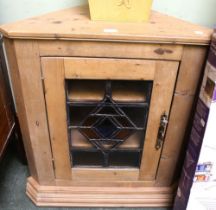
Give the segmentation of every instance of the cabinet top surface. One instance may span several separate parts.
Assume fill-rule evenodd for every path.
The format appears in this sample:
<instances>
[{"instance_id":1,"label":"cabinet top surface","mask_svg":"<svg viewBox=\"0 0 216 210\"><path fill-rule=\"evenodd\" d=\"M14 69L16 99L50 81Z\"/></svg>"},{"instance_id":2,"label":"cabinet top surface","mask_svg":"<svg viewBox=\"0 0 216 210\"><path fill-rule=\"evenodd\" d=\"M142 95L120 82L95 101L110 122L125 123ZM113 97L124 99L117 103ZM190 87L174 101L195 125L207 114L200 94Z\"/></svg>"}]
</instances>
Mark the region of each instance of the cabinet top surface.
<instances>
[{"instance_id":1,"label":"cabinet top surface","mask_svg":"<svg viewBox=\"0 0 216 210\"><path fill-rule=\"evenodd\" d=\"M79 39L106 40L129 41L167 43L197 44L209 44L213 30L186 22L157 12L152 11L152 13L149 21L145 23L121 23L97 21L91 21L89 15L89 11L87 6L81 6L55 12L10 24L0 26L0 30L7 38L32 39L64 39L68 40Z\"/></svg>"}]
</instances>

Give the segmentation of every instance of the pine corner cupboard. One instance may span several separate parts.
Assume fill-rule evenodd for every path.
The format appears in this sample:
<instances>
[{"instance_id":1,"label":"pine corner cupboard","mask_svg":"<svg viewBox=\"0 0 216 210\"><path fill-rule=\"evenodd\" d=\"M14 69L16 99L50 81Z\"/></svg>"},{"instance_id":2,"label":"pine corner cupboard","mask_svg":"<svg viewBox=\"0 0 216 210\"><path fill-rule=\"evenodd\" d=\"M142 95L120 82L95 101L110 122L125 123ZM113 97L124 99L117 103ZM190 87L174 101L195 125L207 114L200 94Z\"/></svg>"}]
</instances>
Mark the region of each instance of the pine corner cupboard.
<instances>
[{"instance_id":1,"label":"pine corner cupboard","mask_svg":"<svg viewBox=\"0 0 216 210\"><path fill-rule=\"evenodd\" d=\"M181 155L185 142L184 137L203 66L212 31L153 11L148 23L123 23L97 22L90 21L87 7L78 7L44 15L15 23L3 25L0 30L4 36L4 42L12 79L18 115L24 140L31 175L27 181L27 194L37 206L125 207L164 206L171 206L176 190L176 184L178 180L178 170L184 157Z\"/></svg>"}]
</instances>

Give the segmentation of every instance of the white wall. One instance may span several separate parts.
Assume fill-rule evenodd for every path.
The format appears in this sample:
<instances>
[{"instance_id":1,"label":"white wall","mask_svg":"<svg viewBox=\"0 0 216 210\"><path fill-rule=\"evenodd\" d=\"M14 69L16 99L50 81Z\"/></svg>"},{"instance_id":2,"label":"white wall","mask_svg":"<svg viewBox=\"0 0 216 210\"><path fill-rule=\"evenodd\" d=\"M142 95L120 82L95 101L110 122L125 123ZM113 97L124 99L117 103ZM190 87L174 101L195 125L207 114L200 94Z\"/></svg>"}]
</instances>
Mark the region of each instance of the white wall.
<instances>
[{"instance_id":1,"label":"white wall","mask_svg":"<svg viewBox=\"0 0 216 210\"><path fill-rule=\"evenodd\" d=\"M0 24L11 22L22 19L47 13L47 12L59 10L61 9L79 5L88 2L85 0L0 0Z\"/></svg>"},{"instance_id":2,"label":"white wall","mask_svg":"<svg viewBox=\"0 0 216 210\"><path fill-rule=\"evenodd\" d=\"M216 23L216 0L154 0L153 8L158 11L181 18L182 19L187 20L191 22L210 27L213 27Z\"/></svg>"},{"instance_id":3,"label":"white wall","mask_svg":"<svg viewBox=\"0 0 216 210\"><path fill-rule=\"evenodd\" d=\"M154 0L153 9L171 15L187 20L191 22L200 24L206 26L213 27L214 24L216 24L216 0ZM85 3L88 1L86 0L0 0L0 24L11 22L17 20L42 14L52 11L58 10L64 8L70 7Z\"/></svg>"}]
</instances>

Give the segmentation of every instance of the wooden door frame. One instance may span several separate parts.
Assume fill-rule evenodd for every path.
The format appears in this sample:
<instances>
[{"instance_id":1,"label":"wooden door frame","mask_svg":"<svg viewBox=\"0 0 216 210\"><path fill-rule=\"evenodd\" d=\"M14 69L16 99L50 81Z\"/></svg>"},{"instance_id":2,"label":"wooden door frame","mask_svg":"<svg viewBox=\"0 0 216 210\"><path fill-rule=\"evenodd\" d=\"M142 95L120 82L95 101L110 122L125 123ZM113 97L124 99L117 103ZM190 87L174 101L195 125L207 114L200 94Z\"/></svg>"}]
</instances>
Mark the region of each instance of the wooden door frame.
<instances>
[{"instance_id":1,"label":"wooden door frame","mask_svg":"<svg viewBox=\"0 0 216 210\"><path fill-rule=\"evenodd\" d=\"M143 181L154 181L156 177L156 174L161 152L161 149L156 150L155 147L161 115L165 112L169 115L177 74L179 63L174 61L154 61L150 60L124 59L84 58L70 57L72 58L60 58L56 57L52 58L43 57L41 61L45 88L45 94L51 143L55 168L55 173L56 179L69 180L78 178L80 181L84 170L75 169L76 173L71 172L70 154L68 141L62 139L68 139L67 132L67 121L65 88L64 79L106 79L137 80L153 80L153 88L147 127L146 138L144 143L144 147L140 170L128 171L134 181L142 180ZM128 181L128 177L125 173L125 169L117 169L110 173L104 173L104 169L93 170L99 176L95 176L95 180L102 174L103 179L109 179L112 173L116 172L116 180ZM89 169L90 175L93 169ZM84 171L87 173L87 169Z\"/></svg>"}]
</instances>

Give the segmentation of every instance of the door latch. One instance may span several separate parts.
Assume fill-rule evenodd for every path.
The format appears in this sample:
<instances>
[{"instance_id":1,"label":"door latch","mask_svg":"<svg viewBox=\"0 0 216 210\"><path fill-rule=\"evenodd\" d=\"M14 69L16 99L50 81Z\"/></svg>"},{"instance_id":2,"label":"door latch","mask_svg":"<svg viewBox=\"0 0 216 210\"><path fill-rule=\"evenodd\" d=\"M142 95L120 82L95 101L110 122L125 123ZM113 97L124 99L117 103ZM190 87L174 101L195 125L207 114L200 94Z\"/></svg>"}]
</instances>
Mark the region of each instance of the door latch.
<instances>
[{"instance_id":1,"label":"door latch","mask_svg":"<svg viewBox=\"0 0 216 210\"><path fill-rule=\"evenodd\" d=\"M161 148L164 140L166 129L168 122L168 117L166 113L162 114L162 115L160 119L160 124L158 132L156 145L155 147L158 151Z\"/></svg>"}]
</instances>

